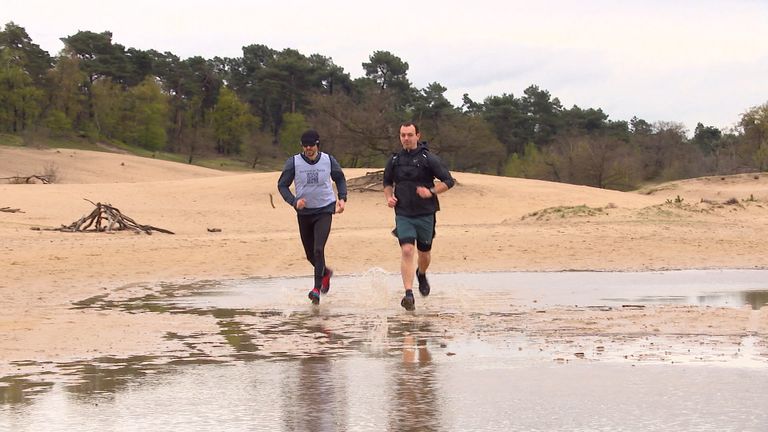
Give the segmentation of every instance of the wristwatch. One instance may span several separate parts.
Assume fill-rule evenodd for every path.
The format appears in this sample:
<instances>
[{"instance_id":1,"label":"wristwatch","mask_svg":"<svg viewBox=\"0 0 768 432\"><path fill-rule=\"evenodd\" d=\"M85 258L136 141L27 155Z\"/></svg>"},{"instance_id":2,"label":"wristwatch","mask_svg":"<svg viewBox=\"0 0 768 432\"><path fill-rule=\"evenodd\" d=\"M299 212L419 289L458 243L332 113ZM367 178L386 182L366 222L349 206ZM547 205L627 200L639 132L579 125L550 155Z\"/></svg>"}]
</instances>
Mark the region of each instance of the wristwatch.
<instances>
[{"instance_id":1,"label":"wristwatch","mask_svg":"<svg viewBox=\"0 0 768 432\"><path fill-rule=\"evenodd\" d=\"M436 187L430 187L429 190L430 191L432 195L436 195L437 194L435 188Z\"/></svg>"}]
</instances>

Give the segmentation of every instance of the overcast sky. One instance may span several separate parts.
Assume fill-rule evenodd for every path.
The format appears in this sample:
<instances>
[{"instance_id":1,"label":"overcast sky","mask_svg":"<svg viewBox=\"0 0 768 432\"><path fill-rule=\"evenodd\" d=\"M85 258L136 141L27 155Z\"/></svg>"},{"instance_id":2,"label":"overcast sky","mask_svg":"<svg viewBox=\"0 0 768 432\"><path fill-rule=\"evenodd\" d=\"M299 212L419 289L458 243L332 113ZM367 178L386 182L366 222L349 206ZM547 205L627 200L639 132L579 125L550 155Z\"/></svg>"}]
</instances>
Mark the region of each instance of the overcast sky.
<instances>
[{"instance_id":1,"label":"overcast sky","mask_svg":"<svg viewBox=\"0 0 768 432\"><path fill-rule=\"evenodd\" d=\"M410 64L409 79L418 89L436 81L448 89L446 96L458 107L464 92L478 102L491 95L512 94L518 97L532 83L559 98L564 107L601 108L614 120L629 120L633 115L648 121L680 121L692 132L697 122L720 128L732 127L746 109L768 102L768 0L605 0L538 0L412 1L270 0L166 1L0 0L0 26L12 21L26 29L32 40L54 56L64 47L59 39L81 31L112 31L114 43L145 50L169 51L183 58L198 55L206 58L242 56L242 46L260 43L277 50L293 47L305 55L318 54L328 56L354 78L364 75L362 65L375 50L388 50Z\"/></svg>"}]
</instances>

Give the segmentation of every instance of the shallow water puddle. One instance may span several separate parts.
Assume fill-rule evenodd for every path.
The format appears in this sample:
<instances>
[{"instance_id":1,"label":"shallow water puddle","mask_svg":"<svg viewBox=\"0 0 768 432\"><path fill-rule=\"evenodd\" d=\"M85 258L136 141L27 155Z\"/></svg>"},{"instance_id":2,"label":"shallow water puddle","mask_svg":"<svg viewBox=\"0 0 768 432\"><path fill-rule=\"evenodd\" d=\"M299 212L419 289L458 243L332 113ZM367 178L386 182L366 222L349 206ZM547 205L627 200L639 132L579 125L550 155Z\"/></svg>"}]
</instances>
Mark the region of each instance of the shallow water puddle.
<instances>
[{"instance_id":1,"label":"shallow water puddle","mask_svg":"<svg viewBox=\"0 0 768 432\"><path fill-rule=\"evenodd\" d=\"M508 272L441 274L430 274L430 279L437 290L426 300L425 307L434 306L465 309L473 312L506 311L511 306L577 306L600 305L614 306L629 303L740 307L747 304L756 310L768 303L768 270L692 270L660 272ZM305 309L304 297L295 295L311 286L309 278L275 278L216 282L186 287L193 289L187 296L181 295L175 298L174 303L179 304L225 308L251 308L289 311ZM373 270L363 275L333 278L333 294L323 298L336 310L354 312L366 310L389 310L396 306L401 295L399 276ZM438 296L441 301L432 302ZM390 312L399 312L398 307Z\"/></svg>"},{"instance_id":2,"label":"shallow water puddle","mask_svg":"<svg viewBox=\"0 0 768 432\"><path fill-rule=\"evenodd\" d=\"M399 276L373 270L365 274L333 278L331 292L314 308L305 297L310 278L211 281L189 284L134 285L72 305L77 308L156 314L186 314L216 321L217 331L184 333L168 329L167 338L183 342L187 350L127 358L106 357L63 364L17 363L20 374L0 379L0 430L38 430L44 420L54 421L46 430L121 430L236 429L259 430L581 430L766 430L768 421L768 344L763 315L768 298L768 272L755 270L618 273L593 272L432 274L433 293L427 298L417 297L417 312L408 314L399 307ZM722 323L722 329L699 324L703 322Z\"/></svg>"}]
</instances>

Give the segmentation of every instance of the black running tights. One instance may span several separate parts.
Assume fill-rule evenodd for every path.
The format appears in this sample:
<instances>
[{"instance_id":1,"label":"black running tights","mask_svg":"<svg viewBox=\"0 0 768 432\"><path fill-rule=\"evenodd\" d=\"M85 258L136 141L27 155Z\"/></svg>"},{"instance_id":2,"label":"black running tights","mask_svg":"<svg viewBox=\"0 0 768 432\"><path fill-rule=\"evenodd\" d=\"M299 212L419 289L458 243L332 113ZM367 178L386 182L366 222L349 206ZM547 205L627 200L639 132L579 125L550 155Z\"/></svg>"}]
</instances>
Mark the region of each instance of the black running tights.
<instances>
[{"instance_id":1,"label":"black running tights","mask_svg":"<svg viewBox=\"0 0 768 432\"><path fill-rule=\"evenodd\" d=\"M298 222L300 235L307 259L314 267L314 288L320 288L323 275L325 271L325 264L324 249L330 233L332 219L332 215L328 213L323 214L305 215L298 215Z\"/></svg>"}]
</instances>

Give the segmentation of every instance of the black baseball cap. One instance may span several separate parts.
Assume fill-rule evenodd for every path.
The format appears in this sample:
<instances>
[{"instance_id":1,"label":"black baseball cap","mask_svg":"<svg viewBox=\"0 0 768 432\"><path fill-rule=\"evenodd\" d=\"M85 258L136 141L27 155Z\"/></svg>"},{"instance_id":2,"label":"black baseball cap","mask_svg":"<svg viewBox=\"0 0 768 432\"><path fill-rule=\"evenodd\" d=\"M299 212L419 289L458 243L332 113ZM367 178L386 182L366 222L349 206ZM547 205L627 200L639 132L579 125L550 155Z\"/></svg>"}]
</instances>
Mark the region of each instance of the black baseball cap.
<instances>
[{"instance_id":1,"label":"black baseball cap","mask_svg":"<svg viewBox=\"0 0 768 432\"><path fill-rule=\"evenodd\" d=\"M301 144L308 146L315 145L319 145L320 139L318 132L314 130L308 130L302 134L301 139Z\"/></svg>"}]
</instances>

